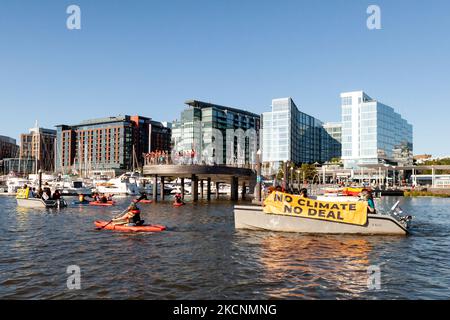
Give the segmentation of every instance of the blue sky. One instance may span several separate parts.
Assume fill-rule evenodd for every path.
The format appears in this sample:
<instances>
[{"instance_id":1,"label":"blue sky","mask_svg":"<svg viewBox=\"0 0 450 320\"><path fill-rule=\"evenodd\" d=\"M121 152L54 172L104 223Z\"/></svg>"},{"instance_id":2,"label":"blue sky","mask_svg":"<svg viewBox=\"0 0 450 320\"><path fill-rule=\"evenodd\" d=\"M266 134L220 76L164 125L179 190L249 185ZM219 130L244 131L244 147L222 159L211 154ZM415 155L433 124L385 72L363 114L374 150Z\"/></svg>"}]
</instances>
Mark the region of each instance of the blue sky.
<instances>
[{"instance_id":1,"label":"blue sky","mask_svg":"<svg viewBox=\"0 0 450 320\"><path fill-rule=\"evenodd\" d=\"M284 1L206 0L122 1L50 0L46 1L2 0L0 4L0 134L16 137L39 121L41 126L51 127L57 124L74 124L85 119L122 114L138 114L162 121L177 119L186 99L195 99L242 108L258 113L267 111L273 98L291 96L301 110L325 121L340 121L340 92L364 90L371 96L395 108L414 126L415 153L431 153L435 155L450 155L450 144L444 139L448 136L450 89L450 2L446 0L397 0L393 1L337 0ZM66 8L71 4L80 5L82 13L82 29L71 31L66 28ZM367 8L371 4L380 5L382 15L382 30L368 30L366 26Z\"/></svg>"}]
</instances>

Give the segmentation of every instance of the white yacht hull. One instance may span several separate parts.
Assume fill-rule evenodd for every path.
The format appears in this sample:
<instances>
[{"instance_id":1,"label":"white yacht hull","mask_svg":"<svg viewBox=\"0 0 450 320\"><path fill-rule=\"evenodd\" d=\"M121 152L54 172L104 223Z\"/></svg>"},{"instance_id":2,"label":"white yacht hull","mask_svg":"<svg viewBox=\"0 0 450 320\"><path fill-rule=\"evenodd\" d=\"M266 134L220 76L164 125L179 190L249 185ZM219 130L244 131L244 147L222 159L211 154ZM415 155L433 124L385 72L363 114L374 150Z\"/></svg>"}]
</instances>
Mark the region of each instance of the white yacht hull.
<instances>
[{"instance_id":1,"label":"white yacht hull","mask_svg":"<svg viewBox=\"0 0 450 320\"><path fill-rule=\"evenodd\" d=\"M141 190L140 188L135 185L134 185L129 186L112 187L106 186L97 186L96 190L100 193L116 195L139 195Z\"/></svg>"},{"instance_id":2,"label":"white yacht hull","mask_svg":"<svg viewBox=\"0 0 450 320\"><path fill-rule=\"evenodd\" d=\"M234 212L236 229L265 230L285 232L307 233L318 234L354 234L377 235L404 235L408 234L408 227L394 218L388 215L374 214L369 214L367 224L363 226L313 219L271 214L264 213L261 206L235 206Z\"/></svg>"},{"instance_id":3,"label":"white yacht hull","mask_svg":"<svg viewBox=\"0 0 450 320\"><path fill-rule=\"evenodd\" d=\"M62 198L59 202L54 200L50 200L44 201L43 199L33 198L29 198L27 199L16 199L19 207L30 208L51 208L66 207L67 205L66 203Z\"/></svg>"}]
</instances>

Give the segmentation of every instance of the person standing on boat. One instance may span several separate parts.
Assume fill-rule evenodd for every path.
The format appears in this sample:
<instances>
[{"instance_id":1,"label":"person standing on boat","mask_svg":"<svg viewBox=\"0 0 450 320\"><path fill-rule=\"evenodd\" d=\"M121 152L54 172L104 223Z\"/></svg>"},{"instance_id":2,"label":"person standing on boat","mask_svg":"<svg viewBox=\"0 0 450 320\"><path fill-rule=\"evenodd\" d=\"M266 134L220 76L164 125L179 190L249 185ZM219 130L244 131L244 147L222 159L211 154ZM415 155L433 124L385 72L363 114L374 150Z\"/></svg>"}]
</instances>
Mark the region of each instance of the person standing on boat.
<instances>
[{"instance_id":1,"label":"person standing on boat","mask_svg":"<svg viewBox=\"0 0 450 320\"><path fill-rule=\"evenodd\" d=\"M360 198L364 201L366 201L368 205L367 208L369 214L376 214L375 204L374 201L372 193L367 189L363 189L360 194Z\"/></svg>"},{"instance_id":2,"label":"person standing on boat","mask_svg":"<svg viewBox=\"0 0 450 320\"><path fill-rule=\"evenodd\" d=\"M32 188L30 191L29 198L35 198L37 197L36 188Z\"/></svg>"},{"instance_id":3,"label":"person standing on boat","mask_svg":"<svg viewBox=\"0 0 450 320\"><path fill-rule=\"evenodd\" d=\"M308 198L308 192L306 188L303 188L301 189L299 194L301 198Z\"/></svg>"},{"instance_id":4,"label":"person standing on boat","mask_svg":"<svg viewBox=\"0 0 450 320\"><path fill-rule=\"evenodd\" d=\"M25 197L32 198L33 196L33 194L29 187L28 188L27 184L24 184L22 188L22 190L24 190Z\"/></svg>"},{"instance_id":5,"label":"person standing on boat","mask_svg":"<svg viewBox=\"0 0 450 320\"><path fill-rule=\"evenodd\" d=\"M54 192L52 197L54 201L55 200L59 200L61 199L61 195L59 190L55 190L55 192Z\"/></svg>"},{"instance_id":6,"label":"person standing on boat","mask_svg":"<svg viewBox=\"0 0 450 320\"><path fill-rule=\"evenodd\" d=\"M141 220L140 211L140 210L134 202L132 203L131 203L127 210L127 213L120 217L113 219L114 224L118 225L122 225L126 224L129 226L140 226L144 224L144 220Z\"/></svg>"}]
</instances>

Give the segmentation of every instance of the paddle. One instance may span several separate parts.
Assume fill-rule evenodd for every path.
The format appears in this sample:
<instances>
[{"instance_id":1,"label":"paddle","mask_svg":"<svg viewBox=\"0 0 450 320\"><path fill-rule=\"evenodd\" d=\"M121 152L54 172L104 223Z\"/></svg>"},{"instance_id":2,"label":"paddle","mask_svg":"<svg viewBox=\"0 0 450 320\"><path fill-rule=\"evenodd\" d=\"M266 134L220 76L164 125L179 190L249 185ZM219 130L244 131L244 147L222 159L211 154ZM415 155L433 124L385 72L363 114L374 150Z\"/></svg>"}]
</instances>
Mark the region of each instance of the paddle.
<instances>
[{"instance_id":1,"label":"paddle","mask_svg":"<svg viewBox=\"0 0 450 320\"><path fill-rule=\"evenodd\" d=\"M108 223L101 227L96 228L96 230L102 230L107 226L114 222L114 219L112 219L112 220L108 222ZM143 195L140 197L139 197L135 203L136 204L140 202L140 201L144 199L145 196ZM128 210L128 207L127 209L123 211L120 215L121 215L125 214Z\"/></svg>"}]
</instances>

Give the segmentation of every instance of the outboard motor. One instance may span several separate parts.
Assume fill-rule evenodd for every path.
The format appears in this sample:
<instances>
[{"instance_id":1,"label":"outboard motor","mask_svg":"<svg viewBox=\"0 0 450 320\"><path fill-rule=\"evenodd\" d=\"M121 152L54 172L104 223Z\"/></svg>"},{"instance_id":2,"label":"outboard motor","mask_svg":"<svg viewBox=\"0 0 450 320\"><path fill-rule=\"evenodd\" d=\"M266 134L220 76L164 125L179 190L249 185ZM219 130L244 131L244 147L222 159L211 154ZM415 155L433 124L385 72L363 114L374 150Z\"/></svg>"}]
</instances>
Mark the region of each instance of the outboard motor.
<instances>
[{"instance_id":1,"label":"outboard motor","mask_svg":"<svg viewBox=\"0 0 450 320\"><path fill-rule=\"evenodd\" d=\"M408 229L413 218L413 216L409 215L403 215L403 211L401 207L399 207L400 200L399 202L398 200L391 209L390 214L394 217L400 222Z\"/></svg>"}]
</instances>

